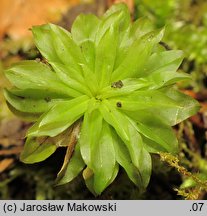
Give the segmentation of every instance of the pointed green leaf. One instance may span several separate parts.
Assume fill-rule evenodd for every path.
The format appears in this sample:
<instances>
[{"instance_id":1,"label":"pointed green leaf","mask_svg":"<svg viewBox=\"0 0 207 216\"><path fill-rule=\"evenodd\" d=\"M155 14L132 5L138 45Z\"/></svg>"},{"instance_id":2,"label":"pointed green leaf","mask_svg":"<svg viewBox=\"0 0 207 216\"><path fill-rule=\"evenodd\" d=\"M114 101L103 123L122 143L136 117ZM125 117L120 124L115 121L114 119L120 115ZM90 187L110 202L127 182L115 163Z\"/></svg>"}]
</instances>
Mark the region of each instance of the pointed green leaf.
<instances>
[{"instance_id":1,"label":"pointed green leaf","mask_svg":"<svg viewBox=\"0 0 207 216\"><path fill-rule=\"evenodd\" d=\"M125 58L130 47L134 41L140 38L153 30L153 27L151 23L145 18L140 18L131 25L129 22L125 31L124 29L124 34L120 36L120 40L119 45L117 48L117 52L115 64L114 69L118 69L117 68Z\"/></svg>"},{"instance_id":2,"label":"pointed green leaf","mask_svg":"<svg viewBox=\"0 0 207 216\"><path fill-rule=\"evenodd\" d=\"M124 168L130 180L142 190L143 189L148 185L151 173L151 158L148 152L142 147L140 147L139 154L137 154L138 166L135 166L130 157L129 151L128 150L124 144L117 136L112 129L112 135L114 142L113 142L115 149L117 162Z\"/></svg>"},{"instance_id":3,"label":"pointed green leaf","mask_svg":"<svg viewBox=\"0 0 207 216\"><path fill-rule=\"evenodd\" d=\"M22 112L16 109L8 102L7 101L7 105L10 111L20 118L25 121L33 122L38 120L41 115L41 113L34 113Z\"/></svg>"},{"instance_id":4,"label":"pointed green leaf","mask_svg":"<svg viewBox=\"0 0 207 216\"><path fill-rule=\"evenodd\" d=\"M137 131L135 127L135 124L132 119L130 123L129 119L128 122L125 122L127 125L129 133L130 141L126 143L127 147L128 147L132 160L133 163L138 169L142 168L140 166L140 157L143 146L143 144L142 139L140 135ZM142 177L142 174L140 170L140 174ZM123 121L122 123L124 123Z\"/></svg>"},{"instance_id":5,"label":"pointed green leaf","mask_svg":"<svg viewBox=\"0 0 207 216\"><path fill-rule=\"evenodd\" d=\"M94 196L97 196L97 194L94 189L94 174L92 170L88 167L86 167L83 171L83 177L85 181L85 183L87 187Z\"/></svg>"},{"instance_id":6,"label":"pointed green leaf","mask_svg":"<svg viewBox=\"0 0 207 216\"><path fill-rule=\"evenodd\" d=\"M57 73L57 75L61 81L71 88L76 90L82 94L87 94L85 95L91 96L91 94L89 90L84 84L84 79L81 74L80 79L81 81L76 81L76 77L74 77L72 76L73 72L71 74L72 68L56 62L50 62L54 69ZM75 74L77 74L77 71L74 71Z\"/></svg>"},{"instance_id":7,"label":"pointed green leaf","mask_svg":"<svg viewBox=\"0 0 207 216\"><path fill-rule=\"evenodd\" d=\"M133 183L138 186L141 185L141 178L139 170L134 166L131 160L129 152L126 146L121 139L117 136L116 132L111 128L111 132L113 141L113 144L115 149L116 157L117 162L124 168L128 176Z\"/></svg>"},{"instance_id":8,"label":"pointed green leaf","mask_svg":"<svg viewBox=\"0 0 207 216\"><path fill-rule=\"evenodd\" d=\"M98 84L97 78L95 74L90 69L87 65L81 65L83 72L85 81L85 85L91 90L92 95L98 94L97 93L97 91L99 87Z\"/></svg>"},{"instance_id":9,"label":"pointed green leaf","mask_svg":"<svg viewBox=\"0 0 207 216\"><path fill-rule=\"evenodd\" d=\"M71 81L71 80L77 82L84 84L84 80L81 68L79 70L81 71L79 71L71 66L70 64L66 65L62 63L49 61L54 70L57 74L57 75L63 83L65 83L71 87L74 87L70 85L74 84ZM62 78L62 74L70 80L67 82Z\"/></svg>"},{"instance_id":10,"label":"pointed green leaf","mask_svg":"<svg viewBox=\"0 0 207 216\"><path fill-rule=\"evenodd\" d=\"M178 82L179 81L187 80L191 80L191 79L190 75L184 73L169 71L159 71L159 70L152 73L148 76L144 78L143 77L143 81L150 83L152 84L148 87L146 88L151 89L158 89L164 86L166 86L174 84Z\"/></svg>"},{"instance_id":11,"label":"pointed green leaf","mask_svg":"<svg viewBox=\"0 0 207 216\"><path fill-rule=\"evenodd\" d=\"M174 154L178 152L178 142L174 132L173 131L171 127L164 124L162 120L158 118L153 114L154 115L144 112L146 111L141 111L137 112L128 112L127 114L136 121L137 121L136 129L142 134L146 137L152 140L157 143L159 144L155 146L152 147L157 150L157 152L161 151L159 146L166 151L171 153Z\"/></svg>"},{"instance_id":12,"label":"pointed green leaf","mask_svg":"<svg viewBox=\"0 0 207 216\"><path fill-rule=\"evenodd\" d=\"M94 42L93 42L89 40L86 40L80 44L80 47L83 55L85 59L86 63L91 71L94 71L95 69L95 46Z\"/></svg>"},{"instance_id":13,"label":"pointed green leaf","mask_svg":"<svg viewBox=\"0 0 207 216\"><path fill-rule=\"evenodd\" d=\"M149 75L151 73L155 71L161 71L159 72L170 71L176 71L180 65L183 59L183 52L179 50L169 50L171 51L166 51L154 53L151 55L147 63L143 72L143 76Z\"/></svg>"},{"instance_id":14,"label":"pointed green leaf","mask_svg":"<svg viewBox=\"0 0 207 216\"><path fill-rule=\"evenodd\" d=\"M154 31L149 33L145 35L139 39L135 40L130 47L124 59L117 69L113 72L112 77L112 81L117 81L121 79L137 77L139 77L139 73L143 70L143 66L145 65L147 60L151 54L153 47L162 39L163 35L163 30L159 31Z\"/></svg>"},{"instance_id":15,"label":"pointed green leaf","mask_svg":"<svg viewBox=\"0 0 207 216\"><path fill-rule=\"evenodd\" d=\"M101 193L108 185L113 175L116 162L115 157L115 152L111 135L109 125L104 121L102 125L101 136L100 134L100 139L96 144L96 145L92 150L91 159L92 157L92 167L94 174L94 189L97 194L101 194Z\"/></svg>"},{"instance_id":16,"label":"pointed green leaf","mask_svg":"<svg viewBox=\"0 0 207 216\"><path fill-rule=\"evenodd\" d=\"M50 139L46 138L42 140L44 141L39 140L36 138L32 137L28 137L25 144L23 151L20 156L20 160L25 163L34 163L42 161L49 157L50 155L54 153L57 147L55 143L49 138Z\"/></svg>"},{"instance_id":17,"label":"pointed green leaf","mask_svg":"<svg viewBox=\"0 0 207 216\"><path fill-rule=\"evenodd\" d=\"M61 82L61 81L57 76L50 68L50 67L42 63L34 61L23 61L18 63L17 63L5 71L5 75L10 81L13 84L18 88L23 90L28 89L34 89L51 92L56 92L62 94L66 94L69 96L76 97L82 94L75 90L68 87L68 86Z\"/></svg>"},{"instance_id":18,"label":"pointed green leaf","mask_svg":"<svg viewBox=\"0 0 207 216\"><path fill-rule=\"evenodd\" d=\"M119 109L128 111L145 110L151 108L157 108L163 110L163 109L176 108L181 110L182 106L171 98L167 96L163 93L157 90L150 90L146 91L142 90L138 90L138 91L133 92L129 95L115 97L111 97L109 100L110 104L114 106L114 107L119 107ZM119 102L120 106L120 108L118 105Z\"/></svg>"},{"instance_id":19,"label":"pointed green leaf","mask_svg":"<svg viewBox=\"0 0 207 216\"><path fill-rule=\"evenodd\" d=\"M187 74L175 72L178 68L182 61L183 57L183 52L179 50L173 50L171 51L167 51L155 53L151 55L148 61L143 70L142 75L143 76L145 81L148 82L152 83L150 87L150 89L155 89L159 88L163 86L170 85L182 80L190 79L190 76Z\"/></svg>"},{"instance_id":20,"label":"pointed green leaf","mask_svg":"<svg viewBox=\"0 0 207 216\"><path fill-rule=\"evenodd\" d=\"M198 102L192 98L184 94L173 89L169 89L165 88L161 92L166 94L167 98L168 97L178 105L174 106L169 104L169 106L165 106L164 101L162 103L164 106L156 107L150 107L142 111L137 108L138 112L135 112L134 111L133 118L136 119L137 113L140 113L140 115L146 115L146 113L147 113L152 116L152 120L154 117L153 118L155 112L156 113L156 117L160 118L166 125L168 125L172 126L186 119L196 113L200 108L200 106ZM131 110L133 114L133 106L131 106ZM124 111L124 104L122 107ZM130 110L129 107L128 110Z\"/></svg>"},{"instance_id":21,"label":"pointed green leaf","mask_svg":"<svg viewBox=\"0 0 207 216\"><path fill-rule=\"evenodd\" d=\"M42 54L48 61L61 63L68 65L68 64L73 68L78 71L80 71L80 67L79 64L82 63L83 59L80 48L76 45L72 38L70 33L61 27L58 26L53 24L44 24L46 25L39 26L35 26L32 28L32 32L35 40L35 43L38 48Z\"/></svg>"},{"instance_id":22,"label":"pointed green leaf","mask_svg":"<svg viewBox=\"0 0 207 216\"><path fill-rule=\"evenodd\" d=\"M53 44L53 40L51 34L51 29L49 24L45 24L45 25L38 26L34 26L32 27L32 31L35 43L37 47L40 51L43 56L47 59L51 61L57 61L58 58L59 60L59 56L57 54Z\"/></svg>"},{"instance_id":23,"label":"pointed green leaf","mask_svg":"<svg viewBox=\"0 0 207 216\"><path fill-rule=\"evenodd\" d=\"M106 121L114 128L129 150L130 156L134 165L139 169L140 168L139 163L139 156L140 152L143 147L143 145L141 137L137 131L135 125L137 124L128 118L123 114L117 110L111 105L106 101L105 100L101 106L100 105L100 110L105 121Z\"/></svg>"},{"instance_id":24,"label":"pointed green leaf","mask_svg":"<svg viewBox=\"0 0 207 216\"><path fill-rule=\"evenodd\" d=\"M84 117L79 140L78 142L80 143L80 149L82 157L85 163L92 169L93 166L92 161L92 155L95 148L97 148L98 143L100 138L102 127L102 117L98 109L93 109L92 107L92 110L88 110L84 115ZM91 102L90 104L93 108L93 104Z\"/></svg>"},{"instance_id":25,"label":"pointed green leaf","mask_svg":"<svg viewBox=\"0 0 207 216\"><path fill-rule=\"evenodd\" d=\"M121 112L116 111L113 107L111 108L107 101L102 101L102 105L100 107L100 111L105 121L113 127L124 142L128 142L130 139L128 132L128 130L127 126L126 121L128 122L125 117L125 116L120 113Z\"/></svg>"},{"instance_id":26,"label":"pointed green leaf","mask_svg":"<svg viewBox=\"0 0 207 216\"><path fill-rule=\"evenodd\" d=\"M81 72L79 64L83 64L84 62L83 55L82 55L80 47L76 44L72 38L71 34L66 30L58 26L53 24L49 24L51 29L51 34L53 42L54 47L56 52L59 57L60 61L61 62L66 65L69 65L77 71L76 75L79 75L78 71L79 72ZM50 59L47 60L50 62Z\"/></svg>"},{"instance_id":27,"label":"pointed green leaf","mask_svg":"<svg viewBox=\"0 0 207 216\"><path fill-rule=\"evenodd\" d=\"M130 32L129 39L130 37L132 41L133 40L139 38L140 38L146 34L154 30L154 28L152 22L150 22L150 20L144 17L142 17L138 19L134 22L133 23L131 27Z\"/></svg>"},{"instance_id":28,"label":"pointed green leaf","mask_svg":"<svg viewBox=\"0 0 207 216\"><path fill-rule=\"evenodd\" d=\"M116 57L117 41L118 32L117 31L117 27L114 27L112 24L100 40L100 41L96 47L96 52L95 67L95 71L96 75L99 79L99 84L100 88L104 87L108 85L109 85L111 74L113 70L115 58Z\"/></svg>"},{"instance_id":29,"label":"pointed green leaf","mask_svg":"<svg viewBox=\"0 0 207 216\"><path fill-rule=\"evenodd\" d=\"M101 193L98 189L98 191L96 191L96 186L94 186L95 175L92 170L88 167L87 166L83 172L83 177L85 181L87 187L91 192L95 196L102 194ZM118 173L119 167L117 163L116 163L114 167L113 173L111 178L106 187L110 185L114 180L116 177Z\"/></svg>"},{"instance_id":30,"label":"pointed green leaf","mask_svg":"<svg viewBox=\"0 0 207 216\"><path fill-rule=\"evenodd\" d=\"M147 150L143 147L140 152L139 157L139 167L142 179L142 185L141 189L143 189L143 190L148 186L150 179L152 168L152 164L151 157Z\"/></svg>"},{"instance_id":31,"label":"pointed green leaf","mask_svg":"<svg viewBox=\"0 0 207 216\"><path fill-rule=\"evenodd\" d=\"M166 109L155 109L152 111L151 109L151 112L156 113L157 116L159 116L165 120L165 122L172 126L179 123L184 120L193 115L197 113L200 108L200 104L195 100L191 97L184 94L172 88L163 88L162 90L167 96L175 101L179 104L179 107L172 108Z\"/></svg>"},{"instance_id":32,"label":"pointed green leaf","mask_svg":"<svg viewBox=\"0 0 207 216\"><path fill-rule=\"evenodd\" d=\"M4 89L4 95L8 103L9 103L17 110L22 111L20 112L31 113L42 113L48 111L50 107L51 107L55 104L55 100L51 100L37 99L32 99L28 98L20 97L14 95L8 90Z\"/></svg>"},{"instance_id":33,"label":"pointed green leaf","mask_svg":"<svg viewBox=\"0 0 207 216\"><path fill-rule=\"evenodd\" d=\"M116 161L114 168L113 169L113 173L111 178L107 184L106 187L108 187L115 179L116 178L119 171L119 165Z\"/></svg>"},{"instance_id":34,"label":"pointed green leaf","mask_svg":"<svg viewBox=\"0 0 207 216\"><path fill-rule=\"evenodd\" d=\"M47 91L39 89L24 89L24 90L16 88L11 88L13 89L9 89L9 90L13 95L25 98L29 98L38 100L39 99L43 99L47 101L49 101L53 99L65 99L69 100L73 98L69 96L68 97L67 93L62 92L62 93L54 91L55 92L49 91Z\"/></svg>"},{"instance_id":35,"label":"pointed green leaf","mask_svg":"<svg viewBox=\"0 0 207 216\"><path fill-rule=\"evenodd\" d=\"M131 18L129 10L126 4L121 4L115 4L110 8L109 8L103 16L103 22L106 27L113 25L117 27L119 31L117 40L118 44L116 52L116 56L114 65L114 69L118 68L117 67L123 59L124 56L125 58L125 54L128 49L128 44L127 42L127 46L125 42L128 38L127 38L131 24ZM113 20L114 18L114 22ZM109 26L108 24L109 22Z\"/></svg>"},{"instance_id":36,"label":"pointed green leaf","mask_svg":"<svg viewBox=\"0 0 207 216\"><path fill-rule=\"evenodd\" d=\"M156 142L151 139L148 138L143 135L141 135L142 137L144 148L150 153L166 152L168 151L163 147L163 146Z\"/></svg>"},{"instance_id":37,"label":"pointed green leaf","mask_svg":"<svg viewBox=\"0 0 207 216\"><path fill-rule=\"evenodd\" d=\"M103 16L104 21L105 20L110 17L112 16L110 15L116 14L116 13L121 11L123 14L120 20L120 26L119 28L121 33L125 31L128 27L130 24L131 19L129 10L127 5L123 3L119 3L121 4L114 4L107 10Z\"/></svg>"},{"instance_id":38,"label":"pointed green leaf","mask_svg":"<svg viewBox=\"0 0 207 216\"><path fill-rule=\"evenodd\" d=\"M72 36L74 41L78 44L80 44L86 41L87 40L93 41L95 40L95 36L99 25L99 20L95 15L91 14L86 15L84 14L80 14L75 20L73 23L71 30Z\"/></svg>"},{"instance_id":39,"label":"pointed green leaf","mask_svg":"<svg viewBox=\"0 0 207 216\"><path fill-rule=\"evenodd\" d=\"M130 17L129 12L126 5L121 5L123 6L114 7L114 10L110 10L103 16L98 29L96 36L95 43L98 44L103 36L110 27L112 25L117 26L119 29L119 38L121 39L123 34L125 34L125 30L127 29L130 22ZM123 7L123 11L122 9Z\"/></svg>"},{"instance_id":40,"label":"pointed green leaf","mask_svg":"<svg viewBox=\"0 0 207 216\"><path fill-rule=\"evenodd\" d=\"M88 106L88 102L89 100L87 96L83 96L76 98L69 101L63 101L58 103L50 109L47 113L43 114L39 120L28 130L27 136L49 136L53 137L62 132L66 129L82 116L83 114L86 110Z\"/></svg>"}]
</instances>

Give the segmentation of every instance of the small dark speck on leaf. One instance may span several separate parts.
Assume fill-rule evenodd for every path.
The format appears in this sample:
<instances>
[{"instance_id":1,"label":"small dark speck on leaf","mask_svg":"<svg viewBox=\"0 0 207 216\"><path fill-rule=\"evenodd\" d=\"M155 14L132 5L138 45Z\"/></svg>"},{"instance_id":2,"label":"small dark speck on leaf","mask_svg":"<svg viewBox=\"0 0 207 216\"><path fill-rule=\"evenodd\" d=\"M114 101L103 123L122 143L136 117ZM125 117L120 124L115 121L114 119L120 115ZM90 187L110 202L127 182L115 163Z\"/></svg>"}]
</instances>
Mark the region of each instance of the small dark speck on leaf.
<instances>
[{"instance_id":1,"label":"small dark speck on leaf","mask_svg":"<svg viewBox=\"0 0 207 216\"><path fill-rule=\"evenodd\" d=\"M102 99L97 97L94 98L98 101L102 101Z\"/></svg>"},{"instance_id":2,"label":"small dark speck on leaf","mask_svg":"<svg viewBox=\"0 0 207 216\"><path fill-rule=\"evenodd\" d=\"M83 46L80 46L81 51L83 51Z\"/></svg>"},{"instance_id":3,"label":"small dark speck on leaf","mask_svg":"<svg viewBox=\"0 0 207 216\"><path fill-rule=\"evenodd\" d=\"M119 81L115 82L114 81L111 85L112 88L122 88L123 87L123 83L120 79Z\"/></svg>"},{"instance_id":4,"label":"small dark speck on leaf","mask_svg":"<svg viewBox=\"0 0 207 216\"><path fill-rule=\"evenodd\" d=\"M117 102L116 105L116 106L120 108L121 106L122 108L122 106L121 102Z\"/></svg>"},{"instance_id":5,"label":"small dark speck on leaf","mask_svg":"<svg viewBox=\"0 0 207 216\"><path fill-rule=\"evenodd\" d=\"M51 98L49 97L45 97L47 98L44 98L46 102L50 102L51 100Z\"/></svg>"},{"instance_id":6,"label":"small dark speck on leaf","mask_svg":"<svg viewBox=\"0 0 207 216\"><path fill-rule=\"evenodd\" d=\"M18 96L19 99L24 100L25 98L26 97L20 96Z\"/></svg>"}]
</instances>

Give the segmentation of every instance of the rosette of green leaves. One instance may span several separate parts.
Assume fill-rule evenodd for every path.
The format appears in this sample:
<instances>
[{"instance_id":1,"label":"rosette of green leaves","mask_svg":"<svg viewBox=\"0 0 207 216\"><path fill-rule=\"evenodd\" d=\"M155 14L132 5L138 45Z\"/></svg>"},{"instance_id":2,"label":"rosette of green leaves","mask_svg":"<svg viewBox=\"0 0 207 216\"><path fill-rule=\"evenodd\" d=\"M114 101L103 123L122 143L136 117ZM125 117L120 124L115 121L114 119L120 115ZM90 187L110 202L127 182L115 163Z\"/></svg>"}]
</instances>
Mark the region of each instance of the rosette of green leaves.
<instances>
[{"instance_id":1,"label":"rosette of green leaves","mask_svg":"<svg viewBox=\"0 0 207 216\"><path fill-rule=\"evenodd\" d=\"M178 151L178 143L175 135L171 127L196 113L199 108L198 102L176 90L173 86L177 81L189 79L189 75L176 72L182 60L182 51L164 51L159 44L163 36L164 29L153 31L147 20L143 18L131 23L128 8L123 3L112 6L102 17L98 18L92 14L86 15L80 14L74 22L70 33L62 28L53 24L32 27L32 31L36 45L43 57L47 60L47 64L36 61L23 61L14 65L5 72L6 76L15 87L4 92L8 105L13 112L25 118L35 121L34 125L28 130L26 143L20 159L26 163L35 163L46 159L59 147L68 147L63 166L58 175L59 185L72 181L83 169L83 174L87 187L95 194L100 194L117 176L119 165L124 169L132 182L142 189L148 185L151 173L151 158L150 154L162 151L174 154Z\"/></svg>"}]
</instances>

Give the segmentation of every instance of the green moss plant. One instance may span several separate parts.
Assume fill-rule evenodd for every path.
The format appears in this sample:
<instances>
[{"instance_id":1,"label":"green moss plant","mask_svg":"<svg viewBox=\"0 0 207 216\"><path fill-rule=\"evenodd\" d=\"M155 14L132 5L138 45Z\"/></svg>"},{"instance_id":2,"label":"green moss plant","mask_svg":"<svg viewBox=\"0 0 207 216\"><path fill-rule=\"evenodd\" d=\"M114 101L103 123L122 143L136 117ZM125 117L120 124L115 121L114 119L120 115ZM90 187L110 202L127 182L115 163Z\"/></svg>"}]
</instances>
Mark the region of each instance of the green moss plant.
<instances>
[{"instance_id":1,"label":"green moss plant","mask_svg":"<svg viewBox=\"0 0 207 216\"><path fill-rule=\"evenodd\" d=\"M130 14L125 4L115 4L103 16L99 18L92 14L86 15L81 14L77 17L72 26L71 33L54 24L48 24L32 27L35 44L47 63L43 63L39 61L22 61L10 67L5 73L10 82L15 86L11 89L5 89L4 94L10 109L16 114L35 122L33 126L28 130L25 146L20 158L24 163L35 163L45 160L60 147L67 148L65 159L57 178L58 184L68 183L82 171L87 186L93 194L101 194L104 189L113 182L118 173L119 165L125 170L130 180L142 190L147 187L150 179L152 163L150 153L165 152L176 154L178 150L178 144L177 139L171 127L196 113L200 105L193 99L176 90L173 85L178 81L190 79L189 75L182 73L176 72L183 59L182 51L166 51L159 45L164 33L164 29L153 30L149 22L143 18L131 23Z\"/></svg>"}]
</instances>

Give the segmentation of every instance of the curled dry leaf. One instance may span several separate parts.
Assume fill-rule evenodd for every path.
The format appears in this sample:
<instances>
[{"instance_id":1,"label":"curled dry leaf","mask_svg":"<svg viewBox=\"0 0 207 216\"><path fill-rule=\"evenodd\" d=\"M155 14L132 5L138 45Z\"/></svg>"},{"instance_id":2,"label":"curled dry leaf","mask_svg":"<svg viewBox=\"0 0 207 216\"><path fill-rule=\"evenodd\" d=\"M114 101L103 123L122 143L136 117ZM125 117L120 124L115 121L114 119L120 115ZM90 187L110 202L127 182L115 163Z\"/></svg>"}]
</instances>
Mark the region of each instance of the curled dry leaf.
<instances>
[{"instance_id":1,"label":"curled dry leaf","mask_svg":"<svg viewBox=\"0 0 207 216\"><path fill-rule=\"evenodd\" d=\"M80 126L81 124L79 120L78 122L74 123L74 126L73 124L72 129L69 137L67 141L68 141L66 153L63 164L60 171L59 172L57 178L57 180L61 179L65 173L67 169L68 165L69 162L72 156L76 145L78 140L78 138L80 131Z\"/></svg>"}]
</instances>

